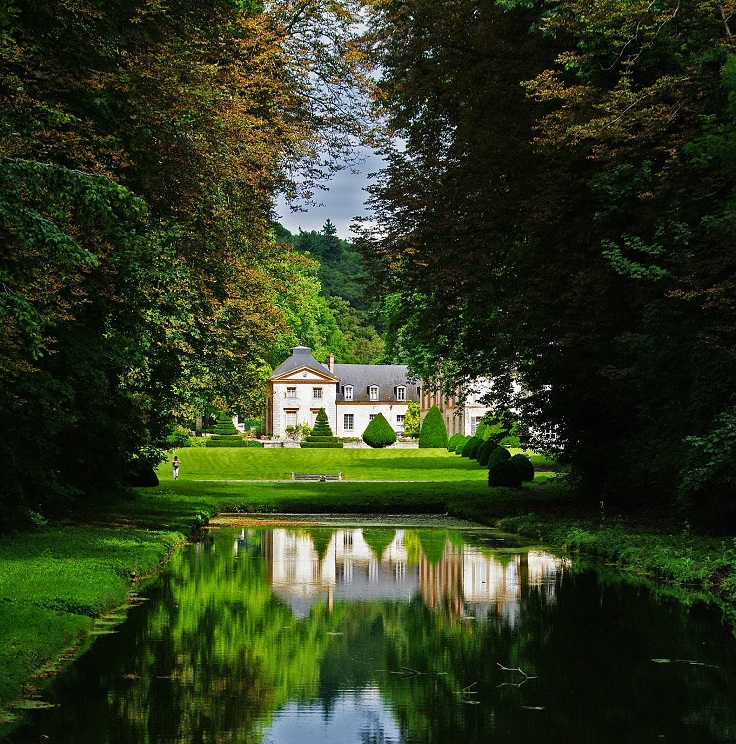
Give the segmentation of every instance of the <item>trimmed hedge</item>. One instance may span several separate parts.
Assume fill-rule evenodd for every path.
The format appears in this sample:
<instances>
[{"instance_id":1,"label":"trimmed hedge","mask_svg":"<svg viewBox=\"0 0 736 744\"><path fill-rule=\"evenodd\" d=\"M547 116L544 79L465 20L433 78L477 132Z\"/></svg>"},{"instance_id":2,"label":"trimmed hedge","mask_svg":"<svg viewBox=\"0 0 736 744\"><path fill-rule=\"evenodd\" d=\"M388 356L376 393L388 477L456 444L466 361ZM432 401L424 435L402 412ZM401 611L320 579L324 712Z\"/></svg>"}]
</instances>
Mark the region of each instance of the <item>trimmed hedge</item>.
<instances>
[{"instance_id":1,"label":"trimmed hedge","mask_svg":"<svg viewBox=\"0 0 736 744\"><path fill-rule=\"evenodd\" d=\"M519 453L510 458L509 462L513 464L517 469L521 477L523 482L529 482L534 480L535 473L534 466L530 459L526 455Z\"/></svg>"},{"instance_id":2,"label":"trimmed hedge","mask_svg":"<svg viewBox=\"0 0 736 744\"><path fill-rule=\"evenodd\" d=\"M522 484L522 478L519 469L507 459L495 462L489 469L488 482L489 487L509 487L520 488Z\"/></svg>"},{"instance_id":3,"label":"trimmed hedge","mask_svg":"<svg viewBox=\"0 0 736 744\"><path fill-rule=\"evenodd\" d=\"M306 441L302 441L299 446L302 448L343 448L343 442L336 440L334 441L324 441L320 442Z\"/></svg>"},{"instance_id":4,"label":"trimmed hedge","mask_svg":"<svg viewBox=\"0 0 736 744\"><path fill-rule=\"evenodd\" d=\"M448 442L448 437L446 425L442 414L437 406L433 405L426 415L421 425L419 436L419 448L447 448Z\"/></svg>"},{"instance_id":5,"label":"trimmed hedge","mask_svg":"<svg viewBox=\"0 0 736 744\"><path fill-rule=\"evenodd\" d=\"M495 464L500 461L509 460L511 456L508 450L504 447L499 445L492 449L489 455L487 462L489 469Z\"/></svg>"},{"instance_id":6,"label":"trimmed hedge","mask_svg":"<svg viewBox=\"0 0 736 744\"><path fill-rule=\"evenodd\" d=\"M450 438L448 442L447 448L449 452L454 452L456 447L459 442L465 438L463 434L459 433L454 433Z\"/></svg>"},{"instance_id":7,"label":"trimmed hedge","mask_svg":"<svg viewBox=\"0 0 736 744\"><path fill-rule=\"evenodd\" d=\"M219 436L215 435L207 438L207 447L248 447L248 443L238 436Z\"/></svg>"},{"instance_id":8,"label":"trimmed hedge","mask_svg":"<svg viewBox=\"0 0 736 744\"><path fill-rule=\"evenodd\" d=\"M376 448L382 448L390 445L396 442L397 437L395 432L386 419L380 412L368 425L365 430L362 437L363 441L371 447Z\"/></svg>"}]
</instances>

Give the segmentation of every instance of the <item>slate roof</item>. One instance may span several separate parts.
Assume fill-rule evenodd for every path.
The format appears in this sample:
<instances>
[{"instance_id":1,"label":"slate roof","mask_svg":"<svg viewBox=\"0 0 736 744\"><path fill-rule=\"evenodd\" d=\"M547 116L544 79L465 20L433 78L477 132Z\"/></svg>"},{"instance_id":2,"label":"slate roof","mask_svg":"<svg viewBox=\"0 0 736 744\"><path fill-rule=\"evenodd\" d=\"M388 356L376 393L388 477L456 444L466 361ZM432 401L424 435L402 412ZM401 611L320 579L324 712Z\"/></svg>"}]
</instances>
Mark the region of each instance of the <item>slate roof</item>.
<instances>
[{"instance_id":1,"label":"slate roof","mask_svg":"<svg viewBox=\"0 0 736 744\"><path fill-rule=\"evenodd\" d=\"M299 346L292 348L292 354L280 365L275 369L271 376L272 379L301 368L306 367L321 373L331 374L340 380L337 390L337 402L344 402L344 386L353 385L353 397L351 402L396 402L395 388L403 385L406 389L406 402L417 402L421 399L417 391L419 383L408 379L408 369L406 365L335 364L332 374L327 366L317 361L312 355L310 347ZM369 401L369 386L379 386L379 401Z\"/></svg>"},{"instance_id":2,"label":"slate roof","mask_svg":"<svg viewBox=\"0 0 736 744\"><path fill-rule=\"evenodd\" d=\"M408 379L408 369L406 365L373 365L351 364L334 364L334 374L341 379L338 388L337 401L345 401L343 390L348 384L354 387L352 402L369 402L369 387L375 385L379 386L379 402L396 402L394 388L398 386L406 386L406 402L420 400L417 390L419 383Z\"/></svg>"},{"instance_id":3,"label":"slate roof","mask_svg":"<svg viewBox=\"0 0 736 744\"><path fill-rule=\"evenodd\" d=\"M292 349L292 354L280 365L275 369L271 376L272 378L280 376L305 366L318 372L330 374L329 370L327 366L317 361L311 354L311 348L302 346L297 346Z\"/></svg>"}]
</instances>

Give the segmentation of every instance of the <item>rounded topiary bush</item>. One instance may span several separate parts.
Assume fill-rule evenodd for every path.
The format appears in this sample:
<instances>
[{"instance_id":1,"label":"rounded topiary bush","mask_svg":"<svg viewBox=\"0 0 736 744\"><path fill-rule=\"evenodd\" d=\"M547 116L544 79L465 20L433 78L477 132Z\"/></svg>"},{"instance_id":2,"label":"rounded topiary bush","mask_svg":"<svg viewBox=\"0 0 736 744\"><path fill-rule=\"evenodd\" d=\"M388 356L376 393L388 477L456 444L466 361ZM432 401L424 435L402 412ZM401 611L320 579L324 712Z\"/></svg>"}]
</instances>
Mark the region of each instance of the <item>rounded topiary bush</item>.
<instances>
[{"instance_id":1,"label":"rounded topiary bush","mask_svg":"<svg viewBox=\"0 0 736 744\"><path fill-rule=\"evenodd\" d=\"M300 448L343 448L343 443L333 436L326 412L324 408L321 408L317 414L311 434L303 438L300 443Z\"/></svg>"},{"instance_id":2,"label":"rounded topiary bush","mask_svg":"<svg viewBox=\"0 0 736 744\"><path fill-rule=\"evenodd\" d=\"M390 445L396 442L397 437L395 432L386 419L381 412L370 421L363 434L362 440L372 448L382 448Z\"/></svg>"},{"instance_id":3,"label":"rounded topiary bush","mask_svg":"<svg viewBox=\"0 0 736 744\"><path fill-rule=\"evenodd\" d=\"M483 444L483 440L477 436L473 436L468 443L464 447L462 456L471 459L475 459L478 451Z\"/></svg>"},{"instance_id":4,"label":"rounded topiary bush","mask_svg":"<svg viewBox=\"0 0 736 744\"><path fill-rule=\"evenodd\" d=\"M152 465L146 461L141 459L136 459L130 465L129 472L126 479L126 485L133 487L157 487L159 484L159 479Z\"/></svg>"},{"instance_id":5,"label":"rounded topiary bush","mask_svg":"<svg viewBox=\"0 0 736 744\"><path fill-rule=\"evenodd\" d=\"M504 447L497 445L491 451L488 457L487 464L489 469L496 463L500 461L509 460L511 456L508 450Z\"/></svg>"},{"instance_id":6,"label":"rounded topiary bush","mask_svg":"<svg viewBox=\"0 0 736 744\"><path fill-rule=\"evenodd\" d=\"M462 456L463 451L465 446L469 443L472 437L468 435L459 440L455 448L455 454Z\"/></svg>"},{"instance_id":7,"label":"rounded topiary bush","mask_svg":"<svg viewBox=\"0 0 736 744\"><path fill-rule=\"evenodd\" d=\"M489 487L509 487L520 488L522 484L522 478L519 469L507 459L495 462L489 469L488 482Z\"/></svg>"},{"instance_id":8,"label":"rounded topiary bush","mask_svg":"<svg viewBox=\"0 0 736 744\"><path fill-rule=\"evenodd\" d=\"M521 477L523 482L529 482L534 480L535 473L534 466L529 458L525 454L519 453L510 458L509 462L517 468Z\"/></svg>"},{"instance_id":9,"label":"rounded topiary bush","mask_svg":"<svg viewBox=\"0 0 736 744\"><path fill-rule=\"evenodd\" d=\"M464 435L460 433L456 433L449 438L447 448L449 452L454 452L456 447L459 442L464 440Z\"/></svg>"},{"instance_id":10,"label":"rounded topiary bush","mask_svg":"<svg viewBox=\"0 0 736 744\"><path fill-rule=\"evenodd\" d=\"M419 448L446 448L448 444L448 438L446 425L442 413L436 405L433 405L427 413L421 425L419 436Z\"/></svg>"},{"instance_id":11,"label":"rounded topiary bush","mask_svg":"<svg viewBox=\"0 0 736 744\"><path fill-rule=\"evenodd\" d=\"M485 440L476 453L476 459L480 466L488 467L488 460L491 453L495 448L497 444L491 440Z\"/></svg>"}]
</instances>

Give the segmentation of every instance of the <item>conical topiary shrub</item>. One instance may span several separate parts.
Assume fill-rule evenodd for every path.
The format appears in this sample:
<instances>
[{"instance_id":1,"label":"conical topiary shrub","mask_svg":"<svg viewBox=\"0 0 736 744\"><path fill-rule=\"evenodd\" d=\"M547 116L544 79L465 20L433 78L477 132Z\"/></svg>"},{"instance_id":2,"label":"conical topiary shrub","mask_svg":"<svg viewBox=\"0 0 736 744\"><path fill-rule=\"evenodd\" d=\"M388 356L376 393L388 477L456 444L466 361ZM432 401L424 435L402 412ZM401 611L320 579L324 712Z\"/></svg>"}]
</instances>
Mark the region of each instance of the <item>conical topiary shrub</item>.
<instances>
[{"instance_id":1,"label":"conical topiary shrub","mask_svg":"<svg viewBox=\"0 0 736 744\"><path fill-rule=\"evenodd\" d=\"M214 428L214 435L207 438L207 447L243 447L248 446L246 442L242 440L229 415L225 411L221 411Z\"/></svg>"},{"instance_id":2,"label":"conical topiary shrub","mask_svg":"<svg viewBox=\"0 0 736 744\"><path fill-rule=\"evenodd\" d=\"M300 443L300 447L305 448L343 448L343 443L339 441L337 437L334 437L324 408L321 408L317 414L312 432L309 436L303 438Z\"/></svg>"},{"instance_id":3,"label":"conical topiary shrub","mask_svg":"<svg viewBox=\"0 0 736 744\"><path fill-rule=\"evenodd\" d=\"M441 412L437 406L433 405L427 413L421 425L419 437L419 448L446 448L448 444L448 437L446 425Z\"/></svg>"},{"instance_id":4,"label":"conical topiary shrub","mask_svg":"<svg viewBox=\"0 0 736 744\"><path fill-rule=\"evenodd\" d=\"M370 421L363 434L362 438L365 443L374 448L382 448L390 445L396 442L397 437L395 432L383 415L379 413Z\"/></svg>"},{"instance_id":5,"label":"conical topiary shrub","mask_svg":"<svg viewBox=\"0 0 736 744\"><path fill-rule=\"evenodd\" d=\"M214 434L216 435L223 436L238 435L238 432L232 421L232 419L225 411L221 411L214 428Z\"/></svg>"}]
</instances>

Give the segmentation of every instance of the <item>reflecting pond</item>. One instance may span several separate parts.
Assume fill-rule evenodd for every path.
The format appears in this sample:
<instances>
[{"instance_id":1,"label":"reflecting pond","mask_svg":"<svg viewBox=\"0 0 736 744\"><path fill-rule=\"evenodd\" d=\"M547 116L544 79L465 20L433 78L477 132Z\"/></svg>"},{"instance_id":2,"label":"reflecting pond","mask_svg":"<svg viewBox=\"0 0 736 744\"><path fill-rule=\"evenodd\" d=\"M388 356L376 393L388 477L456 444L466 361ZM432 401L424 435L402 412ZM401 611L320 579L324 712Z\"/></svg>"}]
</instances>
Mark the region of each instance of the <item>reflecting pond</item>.
<instances>
[{"instance_id":1,"label":"reflecting pond","mask_svg":"<svg viewBox=\"0 0 736 744\"><path fill-rule=\"evenodd\" d=\"M736 742L736 641L713 605L686 606L619 577L576 565L543 549L523 547L491 531L381 527L278 527L219 529L177 555L116 632L101 633L89 650L48 691L52 709L34 711L10 742L236 742L259 744L324 744L540 742Z\"/></svg>"}]
</instances>

